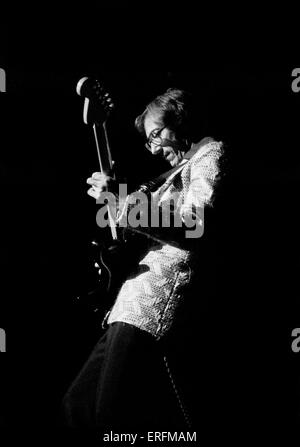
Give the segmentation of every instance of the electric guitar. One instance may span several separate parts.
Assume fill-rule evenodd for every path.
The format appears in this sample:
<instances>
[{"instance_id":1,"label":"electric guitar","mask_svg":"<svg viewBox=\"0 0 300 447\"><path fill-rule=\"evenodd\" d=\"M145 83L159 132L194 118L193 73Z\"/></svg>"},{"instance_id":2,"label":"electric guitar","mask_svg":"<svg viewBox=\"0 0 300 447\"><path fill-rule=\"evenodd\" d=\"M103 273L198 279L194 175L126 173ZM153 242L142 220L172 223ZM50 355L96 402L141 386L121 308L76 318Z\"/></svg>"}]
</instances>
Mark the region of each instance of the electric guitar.
<instances>
[{"instance_id":1,"label":"electric guitar","mask_svg":"<svg viewBox=\"0 0 300 447\"><path fill-rule=\"evenodd\" d=\"M140 235L131 233L131 244L128 248L128 233L123 228L119 230L116 220L116 213L109 204L103 205L106 209L109 222L109 231L103 231L103 229L99 229L99 239L91 241L92 252L91 257L95 274L90 276L96 277L96 283L91 290L76 297L79 301L84 302L95 312L111 305L111 303L123 281L132 269L133 265L137 264L140 256L147 245L147 239ZM109 172L112 177L116 180L113 170L113 163L107 128L107 122L114 108L114 104L110 95L100 82L96 79L84 77L78 81L76 89L78 95L84 97L83 116L84 123L92 128L94 136L100 172ZM140 186L139 191L148 192L154 186L154 182L149 182L151 183Z\"/></svg>"}]
</instances>

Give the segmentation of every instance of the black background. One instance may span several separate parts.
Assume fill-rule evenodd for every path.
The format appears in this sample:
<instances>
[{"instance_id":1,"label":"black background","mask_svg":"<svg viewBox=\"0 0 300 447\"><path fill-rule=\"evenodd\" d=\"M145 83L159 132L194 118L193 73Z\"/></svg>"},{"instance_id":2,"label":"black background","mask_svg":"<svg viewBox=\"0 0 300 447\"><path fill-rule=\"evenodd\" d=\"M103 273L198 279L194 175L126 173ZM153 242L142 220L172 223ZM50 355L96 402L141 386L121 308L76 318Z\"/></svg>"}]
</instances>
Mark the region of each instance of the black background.
<instances>
[{"instance_id":1,"label":"black background","mask_svg":"<svg viewBox=\"0 0 300 447\"><path fill-rule=\"evenodd\" d=\"M203 262L205 274L194 292L192 313L186 333L188 348L180 346L182 376L199 435L213 444L218 439L242 440L250 437L268 440L282 432L288 437L299 425L299 355L291 351L291 330L300 326L300 308L297 290L298 265L299 114L300 94L291 91L292 71L298 64L289 63L267 66L258 60L245 63L205 59L195 44L189 63L169 56L166 44L146 46L143 34L131 41L129 21L124 24L115 12L98 9L98 20L89 23L84 16L68 21L40 20L38 26L29 34L29 25L14 28L15 39L9 38L9 53L0 61L7 74L7 93L0 95L1 137L0 173L1 177L1 293L0 326L7 332L7 353L1 357L1 423L13 436L16 428L33 440L41 428L44 436L59 436L58 415L61 398L67 386L84 361L101 332L97 318L77 306L74 299L84 284L88 243L97 231L95 219L97 207L87 194L86 178L98 169L92 132L82 121L82 100L75 92L76 83L84 75L94 75L103 81L112 94L116 107L110 126L113 155L125 175L137 182L147 179L159 172L155 162L142 147L143 143L133 128L134 118L155 95L172 86L187 88L199 98L199 109L209 122L208 134L225 142L229 159L228 173L213 216L217 241L215 255L205 251ZM112 30L120 30L115 41L111 39Z\"/></svg>"}]
</instances>

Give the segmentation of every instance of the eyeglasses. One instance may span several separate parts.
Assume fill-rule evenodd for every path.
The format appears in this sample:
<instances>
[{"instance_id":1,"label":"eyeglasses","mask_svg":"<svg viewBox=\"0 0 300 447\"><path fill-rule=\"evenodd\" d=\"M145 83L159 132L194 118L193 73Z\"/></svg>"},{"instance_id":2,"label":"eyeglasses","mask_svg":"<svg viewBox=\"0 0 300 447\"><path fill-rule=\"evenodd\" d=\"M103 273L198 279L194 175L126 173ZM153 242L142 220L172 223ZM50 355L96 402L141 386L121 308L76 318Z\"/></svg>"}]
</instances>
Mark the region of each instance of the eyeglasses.
<instances>
[{"instance_id":1,"label":"eyeglasses","mask_svg":"<svg viewBox=\"0 0 300 447\"><path fill-rule=\"evenodd\" d=\"M149 150L151 151L151 146L153 143L156 147L157 146L161 145L163 140L161 136L160 135L164 128L165 130L166 126L163 127L159 129L154 129L150 134L145 144L145 147ZM155 140L157 141L154 141Z\"/></svg>"}]
</instances>

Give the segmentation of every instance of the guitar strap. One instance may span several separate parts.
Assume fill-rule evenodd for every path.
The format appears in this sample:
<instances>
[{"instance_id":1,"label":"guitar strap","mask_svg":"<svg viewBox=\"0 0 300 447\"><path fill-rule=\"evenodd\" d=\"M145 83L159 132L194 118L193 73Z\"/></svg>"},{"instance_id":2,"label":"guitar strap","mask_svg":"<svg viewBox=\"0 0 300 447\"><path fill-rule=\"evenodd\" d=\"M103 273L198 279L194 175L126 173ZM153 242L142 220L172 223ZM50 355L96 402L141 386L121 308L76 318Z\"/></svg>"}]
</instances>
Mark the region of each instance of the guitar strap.
<instances>
[{"instance_id":1,"label":"guitar strap","mask_svg":"<svg viewBox=\"0 0 300 447\"><path fill-rule=\"evenodd\" d=\"M167 183L166 187L167 187L174 177L175 175L181 171L188 160L183 160L180 165L178 165L175 167L160 175L156 178L145 184L141 185L140 190L148 189L151 193L152 192L159 188L162 184L166 182Z\"/></svg>"}]
</instances>

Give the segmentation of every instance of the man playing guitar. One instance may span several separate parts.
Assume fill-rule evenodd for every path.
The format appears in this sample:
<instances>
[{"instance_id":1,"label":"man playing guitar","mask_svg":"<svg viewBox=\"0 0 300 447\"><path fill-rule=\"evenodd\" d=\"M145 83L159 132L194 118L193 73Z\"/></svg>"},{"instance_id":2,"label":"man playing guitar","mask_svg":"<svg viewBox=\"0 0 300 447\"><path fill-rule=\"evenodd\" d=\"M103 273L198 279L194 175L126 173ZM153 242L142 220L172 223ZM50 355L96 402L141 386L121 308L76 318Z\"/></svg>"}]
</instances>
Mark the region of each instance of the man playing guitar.
<instances>
[{"instance_id":1,"label":"man playing guitar","mask_svg":"<svg viewBox=\"0 0 300 447\"><path fill-rule=\"evenodd\" d=\"M177 388L169 366L164 342L169 338L178 310L184 302L200 252L196 242L204 233L204 208L213 204L214 195L220 172L220 159L223 152L222 143L209 138L199 138L202 124L197 122L197 109L193 103L193 99L187 92L177 89L169 89L164 93L155 98L136 119L135 126L146 139L145 146L155 156L160 155L170 164L171 170L147 189L147 196L155 209L162 210L166 203L174 221L181 223L134 229L148 238L144 252L134 270L128 274L119 289L107 318L107 328L85 365L64 397L64 413L69 427L115 428L152 428L181 425L186 428L190 423L183 399ZM98 201L104 191L113 187L115 180L110 172L94 172L87 182L90 186L87 193ZM124 208L118 210L119 216L129 211Z\"/></svg>"}]
</instances>

